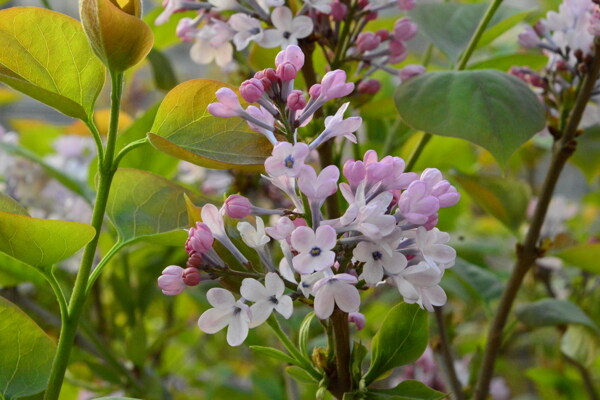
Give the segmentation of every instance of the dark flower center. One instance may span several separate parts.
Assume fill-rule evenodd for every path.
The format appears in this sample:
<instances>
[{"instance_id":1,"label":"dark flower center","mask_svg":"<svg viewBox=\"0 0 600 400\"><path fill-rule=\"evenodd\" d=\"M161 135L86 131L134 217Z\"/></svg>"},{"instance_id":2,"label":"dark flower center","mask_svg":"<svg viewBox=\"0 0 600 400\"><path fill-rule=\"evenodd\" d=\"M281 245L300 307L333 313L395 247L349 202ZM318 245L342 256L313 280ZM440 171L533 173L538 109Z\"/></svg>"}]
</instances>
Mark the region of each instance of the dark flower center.
<instances>
[{"instance_id":1,"label":"dark flower center","mask_svg":"<svg viewBox=\"0 0 600 400\"><path fill-rule=\"evenodd\" d=\"M372 256L375 261L377 261L381 259L382 259L382 255L381 252L377 251L376 251L372 253Z\"/></svg>"},{"instance_id":2,"label":"dark flower center","mask_svg":"<svg viewBox=\"0 0 600 400\"><path fill-rule=\"evenodd\" d=\"M321 253L321 249L318 247L314 247L310 250L310 254L314 257L316 257L320 255Z\"/></svg>"},{"instance_id":3,"label":"dark flower center","mask_svg":"<svg viewBox=\"0 0 600 400\"><path fill-rule=\"evenodd\" d=\"M249 33L253 34L251 35L256 35L260 33L260 28L254 28L250 30Z\"/></svg>"},{"instance_id":4,"label":"dark flower center","mask_svg":"<svg viewBox=\"0 0 600 400\"><path fill-rule=\"evenodd\" d=\"M284 39L289 39L291 37L291 33L288 31L284 31L283 35Z\"/></svg>"},{"instance_id":5,"label":"dark flower center","mask_svg":"<svg viewBox=\"0 0 600 400\"><path fill-rule=\"evenodd\" d=\"M295 162L292 156L293 155L289 155L285 158L284 163L284 165L285 167L290 169L293 168Z\"/></svg>"},{"instance_id":6,"label":"dark flower center","mask_svg":"<svg viewBox=\"0 0 600 400\"><path fill-rule=\"evenodd\" d=\"M270 296L268 300L271 302L276 305L278 304L278 300L276 296L275 295L271 295L273 296Z\"/></svg>"}]
</instances>

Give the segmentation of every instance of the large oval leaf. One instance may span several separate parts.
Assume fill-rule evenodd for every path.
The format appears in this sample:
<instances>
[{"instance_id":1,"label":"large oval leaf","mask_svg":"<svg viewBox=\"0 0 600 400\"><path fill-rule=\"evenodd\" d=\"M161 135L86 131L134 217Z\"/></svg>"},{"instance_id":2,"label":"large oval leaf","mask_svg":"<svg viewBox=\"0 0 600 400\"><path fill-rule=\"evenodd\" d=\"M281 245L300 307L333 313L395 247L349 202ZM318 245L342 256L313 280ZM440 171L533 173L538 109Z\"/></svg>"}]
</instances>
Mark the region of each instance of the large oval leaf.
<instances>
[{"instance_id":1,"label":"large oval leaf","mask_svg":"<svg viewBox=\"0 0 600 400\"><path fill-rule=\"evenodd\" d=\"M0 211L0 252L5 253L18 260L35 267L47 267L69 257L86 245L96 235L93 227L87 224L64 221L39 219L21 215Z\"/></svg>"},{"instance_id":2,"label":"large oval leaf","mask_svg":"<svg viewBox=\"0 0 600 400\"><path fill-rule=\"evenodd\" d=\"M567 300L547 298L533 303L522 305L516 308L516 312L517 318L526 325L533 327L541 327L565 324L579 324L584 325L592 329L596 332L600 332L599 328L579 306Z\"/></svg>"},{"instance_id":3,"label":"large oval leaf","mask_svg":"<svg viewBox=\"0 0 600 400\"><path fill-rule=\"evenodd\" d=\"M370 367L364 378L367 386L390 369L413 362L421 356L425 350L428 342L428 313L420 309L418 305L401 303L391 309L385 318L381 327L373 339L371 363Z\"/></svg>"},{"instance_id":4,"label":"large oval leaf","mask_svg":"<svg viewBox=\"0 0 600 400\"><path fill-rule=\"evenodd\" d=\"M160 106L153 126L148 136L152 144L158 149L175 157L209 168L252 170L261 170L266 157L271 154L272 146L264 136L250 130L245 121L240 118L217 118L208 113L207 105L216 101L215 93L219 88L226 87L235 88L220 82L201 79L196 79L181 84L168 93Z\"/></svg>"},{"instance_id":5,"label":"large oval leaf","mask_svg":"<svg viewBox=\"0 0 600 400\"><path fill-rule=\"evenodd\" d=\"M93 53L79 22L68 16L44 9L32 7L16 7L0 11L0 75L0 81L52 107L69 116L85 120L91 115L95 101L104 83L105 74L103 65Z\"/></svg>"},{"instance_id":6,"label":"large oval leaf","mask_svg":"<svg viewBox=\"0 0 600 400\"><path fill-rule=\"evenodd\" d=\"M456 172L455 177L461 186L469 195L473 201L485 211L500 221L515 234L519 234L519 228L525 219L530 198L530 188L525 182L511 178L492 175L469 175Z\"/></svg>"},{"instance_id":7,"label":"large oval leaf","mask_svg":"<svg viewBox=\"0 0 600 400\"><path fill-rule=\"evenodd\" d=\"M202 202L197 196L184 188L150 172L133 169L119 169L115 175L112 185L107 207L107 213L118 232L120 241L126 243L138 240L151 238L165 244L181 245L186 240L186 233L182 230L188 227L187 209L184 194L190 196L194 201Z\"/></svg>"},{"instance_id":8,"label":"large oval leaf","mask_svg":"<svg viewBox=\"0 0 600 400\"><path fill-rule=\"evenodd\" d=\"M16 306L0 296L0 352L1 356L0 369L0 397L10 399L24 397L38 393L46 388L56 347L54 343L37 324Z\"/></svg>"},{"instance_id":9,"label":"large oval leaf","mask_svg":"<svg viewBox=\"0 0 600 400\"><path fill-rule=\"evenodd\" d=\"M449 3L420 3L408 15L418 24L419 30L439 49L449 57L451 61L456 62L467 46L480 21L488 8L488 4L483 3L471 4ZM488 28L479 42L485 44L489 43L516 23L525 18L527 13L512 7L501 6L488 24Z\"/></svg>"},{"instance_id":10,"label":"large oval leaf","mask_svg":"<svg viewBox=\"0 0 600 400\"><path fill-rule=\"evenodd\" d=\"M600 274L600 243L585 243L563 249L554 255L560 258L569 264L591 273L594 274Z\"/></svg>"},{"instance_id":11,"label":"large oval leaf","mask_svg":"<svg viewBox=\"0 0 600 400\"><path fill-rule=\"evenodd\" d=\"M461 138L481 146L490 151L499 162L504 164L517 148L523 144L535 134L543 129L545 124L545 115L542 105L533 92L520 79L495 70L474 70L472 71L451 71L431 72L409 80L399 86L395 95L396 105L403 120L414 128L431 134Z\"/></svg>"}]
</instances>

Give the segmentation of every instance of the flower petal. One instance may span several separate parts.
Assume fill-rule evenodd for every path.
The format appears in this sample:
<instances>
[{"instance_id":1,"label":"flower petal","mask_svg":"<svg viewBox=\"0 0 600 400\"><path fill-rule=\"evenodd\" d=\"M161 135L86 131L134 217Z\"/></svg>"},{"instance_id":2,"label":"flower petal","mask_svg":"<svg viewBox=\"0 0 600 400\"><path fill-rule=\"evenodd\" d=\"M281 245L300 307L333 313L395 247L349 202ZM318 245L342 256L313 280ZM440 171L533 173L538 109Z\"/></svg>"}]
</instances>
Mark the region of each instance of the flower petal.
<instances>
[{"instance_id":1,"label":"flower petal","mask_svg":"<svg viewBox=\"0 0 600 400\"><path fill-rule=\"evenodd\" d=\"M285 285L283 281L277 273L271 272L266 274L265 280L265 284L266 292L270 295L274 295L278 297L282 295L285 289Z\"/></svg>"},{"instance_id":2,"label":"flower petal","mask_svg":"<svg viewBox=\"0 0 600 400\"><path fill-rule=\"evenodd\" d=\"M198 321L198 325L200 329L204 332L209 334L213 334L221 330L229 324L231 319L233 315L233 308L224 311L221 309L213 308L204 312L200 317Z\"/></svg>"},{"instance_id":3,"label":"flower petal","mask_svg":"<svg viewBox=\"0 0 600 400\"><path fill-rule=\"evenodd\" d=\"M268 318L271 314L274 308L274 304L266 299L265 301L261 301L254 304L250 307L251 317L251 321L249 325L250 329L256 327L264 323Z\"/></svg>"},{"instance_id":4,"label":"flower petal","mask_svg":"<svg viewBox=\"0 0 600 400\"><path fill-rule=\"evenodd\" d=\"M282 296L279 300L279 303L275 306L275 310L285 318L288 319L290 318L293 312L293 302L290 296L284 295L286 296Z\"/></svg>"},{"instance_id":5,"label":"flower petal","mask_svg":"<svg viewBox=\"0 0 600 400\"><path fill-rule=\"evenodd\" d=\"M316 240L314 231L310 228L305 226L300 226L295 229L292 233L291 238L291 243L293 248L298 251L302 253L308 253L316 244Z\"/></svg>"},{"instance_id":6,"label":"flower petal","mask_svg":"<svg viewBox=\"0 0 600 400\"><path fill-rule=\"evenodd\" d=\"M332 284L332 289L334 298L337 305L342 311L349 313L353 312L357 312L360 306L361 299L358 290L353 286L339 281Z\"/></svg>"},{"instance_id":7,"label":"flower petal","mask_svg":"<svg viewBox=\"0 0 600 400\"><path fill-rule=\"evenodd\" d=\"M227 333L227 341L229 345L233 346L237 346L241 345L246 338L248 334L249 326L249 318L247 310L243 310L237 314L233 316L229 325Z\"/></svg>"},{"instance_id":8,"label":"flower petal","mask_svg":"<svg viewBox=\"0 0 600 400\"><path fill-rule=\"evenodd\" d=\"M314 305L314 310L317 317L321 319L326 319L330 317L333 312L334 308L334 298L330 288L326 287L322 287L317 293L315 298Z\"/></svg>"},{"instance_id":9,"label":"flower petal","mask_svg":"<svg viewBox=\"0 0 600 400\"><path fill-rule=\"evenodd\" d=\"M232 293L226 289L220 288L211 288L207 293L207 300L213 307L218 308L225 308L232 307L235 303L235 299Z\"/></svg>"},{"instance_id":10,"label":"flower petal","mask_svg":"<svg viewBox=\"0 0 600 400\"><path fill-rule=\"evenodd\" d=\"M271 17L271 21L273 25L277 28L282 31L292 31L292 21L293 17L292 12L288 7L278 7L273 10ZM310 18L306 17L307 18L310 20Z\"/></svg>"},{"instance_id":11,"label":"flower petal","mask_svg":"<svg viewBox=\"0 0 600 400\"><path fill-rule=\"evenodd\" d=\"M257 302L266 300L270 295L263 285L255 279L251 278L245 278L242 282L240 289L240 293L245 299L253 302Z\"/></svg>"}]
</instances>

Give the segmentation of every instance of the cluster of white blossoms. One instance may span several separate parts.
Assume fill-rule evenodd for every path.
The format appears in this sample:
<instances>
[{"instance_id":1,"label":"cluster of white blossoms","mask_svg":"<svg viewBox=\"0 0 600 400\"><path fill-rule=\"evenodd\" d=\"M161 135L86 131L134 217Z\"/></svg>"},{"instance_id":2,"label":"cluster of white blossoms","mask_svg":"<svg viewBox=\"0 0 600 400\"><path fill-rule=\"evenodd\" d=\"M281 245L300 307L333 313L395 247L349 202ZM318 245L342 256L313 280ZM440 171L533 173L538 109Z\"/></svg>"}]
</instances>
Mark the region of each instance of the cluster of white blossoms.
<instances>
[{"instance_id":1,"label":"cluster of white blossoms","mask_svg":"<svg viewBox=\"0 0 600 400\"><path fill-rule=\"evenodd\" d=\"M299 299L312 306L318 318L329 319L336 307L349 315L349 320L359 327L364 326L364 316L360 315L361 292L380 286L395 286L406 303L415 303L430 311L446 302L446 295L439 284L445 270L455 263L456 252L448 244L450 236L436 228L439 209L455 205L461 196L437 169L426 169L421 175L406 171L402 158L387 156L380 159L374 150L367 151L362 160L347 160L343 167L344 182L339 183L341 172L336 165L328 165L319 172L307 162L311 150L336 137L353 141L362 121L360 117L343 118L348 102L334 115L325 117L325 130L308 144L298 140L298 132L327 101L349 95L355 86L346 82L343 71L330 71L311 91L311 98L307 103L301 91L293 89L293 77L303 65L304 56L297 46L290 46L276 57L277 70L241 85L240 94L261 106L251 105L244 110L237 95L228 88L217 91L218 102L209 106L208 111L219 118L242 117L254 129L267 137L273 145L272 155L265 160L266 179L285 194L293 206L288 209L268 209L256 207L243 195L228 196L221 208L208 203L201 208L201 221L190 229L185 248L189 256L187 267L169 266L158 279L160 287L167 296L179 294L188 286L194 286L202 281L227 278L231 290L231 278L243 279L239 288L240 298L225 288L213 288L208 291L208 300L213 307L200 316L199 327L207 333L214 333L228 326L227 338L230 345L239 345L245 340L248 330L265 322L274 311L288 319L293 312L293 301ZM325 219L322 213L323 205L339 191L348 205L340 217ZM246 248L246 252L235 245L227 229L226 218L238 219L237 229ZM224 262L225 254L218 254L213 245L218 241L235 260L235 264ZM256 252L260 265L252 264L245 255L248 250ZM273 222L269 227L260 215L270 215ZM278 141L284 136L290 141Z\"/></svg>"},{"instance_id":2,"label":"cluster of white blossoms","mask_svg":"<svg viewBox=\"0 0 600 400\"><path fill-rule=\"evenodd\" d=\"M399 70L389 66L404 61L408 54L406 44L417 33L417 26L407 18L400 18L391 31L384 29L374 32L363 32L367 23L378 17L378 12L387 8L397 7L401 10L411 10L415 5L415 0L388 0L382 1L354 0L348 3L337 0L303 0L303 5L295 14L285 0L212 0L204 1L182 0L164 0L164 12L154 21L158 25L165 23L174 13L191 10L199 12L195 18L181 18L178 24L177 34L183 41L194 42L191 51L191 58L198 64L208 64L214 62L221 67L228 68L234 65L234 51L244 51L252 42L263 48L285 48L289 45L297 45L300 40L309 40L322 46L328 60L338 57L338 62L359 62L358 70L364 73L363 79L358 88L359 93L373 94L379 90L381 84L375 79L364 79L378 70L383 70L404 79L423 72L423 66L412 65ZM357 24L344 38L340 31L341 21ZM337 48L343 49L341 54Z\"/></svg>"}]
</instances>

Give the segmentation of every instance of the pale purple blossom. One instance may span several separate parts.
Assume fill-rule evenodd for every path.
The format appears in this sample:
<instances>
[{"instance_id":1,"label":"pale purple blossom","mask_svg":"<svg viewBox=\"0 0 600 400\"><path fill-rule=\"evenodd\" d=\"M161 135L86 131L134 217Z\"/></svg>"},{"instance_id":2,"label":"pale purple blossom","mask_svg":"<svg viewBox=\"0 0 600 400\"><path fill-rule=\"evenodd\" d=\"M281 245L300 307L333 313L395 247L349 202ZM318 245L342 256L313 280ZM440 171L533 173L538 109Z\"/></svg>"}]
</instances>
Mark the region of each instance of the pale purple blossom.
<instances>
[{"instance_id":1,"label":"pale purple blossom","mask_svg":"<svg viewBox=\"0 0 600 400\"><path fill-rule=\"evenodd\" d=\"M236 13L230 17L228 21L230 26L235 31L235 35L233 37L233 41L238 51L245 49L250 43L252 41L260 42L262 40L264 33L260 20L243 13Z\"/></svg>"},{"instance_id":2,"label":"pale purple blossom","mask_svg":"<svg viewBox=\"0 0 600 400\"><path fill-rule=\"evenodd\" d=\"M265 162L265 168L268 174L272 176L277 176L286 175L290 177L295 177L299 175L301 169L304 165L305 160L309 153L309 147L303 143L292 144L288 142L280 142L273 148L272 156L267 158Z\"/></svg>"},{"instance_id":3,"label":"pale purple blossom","mask_svg":"<svg viewBox=\"0 0 600 400\"><path fill-rule=\"evenodd\" d=\"M165 295L173 296L182 293L186 286L183 280L183 273L184 269L178 266L174 265L170 265L163 270L161 275L158 279L158 285L159 287Z\"/></svg>"},{"instance_id":4,"label":"pale purple blossom","mask_svg":"<svg viewBox=\"0 0 600 400\"><path fill-rule=\"evenodd\" d=\"M335 137L342 136L356 144L357 140L353 133L357 131L362 124L362 117L351 117L344 119L344 114L350 103L344 103L338 110L335 115L326 117L324 122L325 126L325 129L309 146L311 150L317 148L323 143Z\"/></svg>"},{"instance_id":5,"label":"pale purple blossom","mask_svg":"<svg viewBox=\"0 0 600 400\"><path fill-rule=\"evenodd\" d=\"M311 18L303 15L294 17L291 10L287 7L276 7L271 15L271 19L274 29L268 29L264 31L263 37L260 43L261 47L269 48L280 47L285 48L289 45L296 45L298 40L309 36L313 30L313 22Z\"/></svg>"}]
</instances>

